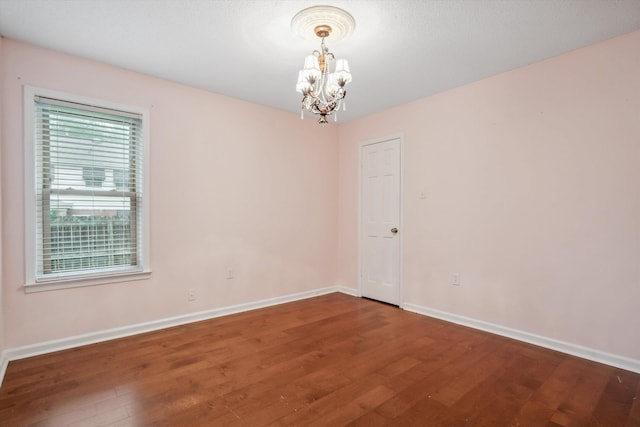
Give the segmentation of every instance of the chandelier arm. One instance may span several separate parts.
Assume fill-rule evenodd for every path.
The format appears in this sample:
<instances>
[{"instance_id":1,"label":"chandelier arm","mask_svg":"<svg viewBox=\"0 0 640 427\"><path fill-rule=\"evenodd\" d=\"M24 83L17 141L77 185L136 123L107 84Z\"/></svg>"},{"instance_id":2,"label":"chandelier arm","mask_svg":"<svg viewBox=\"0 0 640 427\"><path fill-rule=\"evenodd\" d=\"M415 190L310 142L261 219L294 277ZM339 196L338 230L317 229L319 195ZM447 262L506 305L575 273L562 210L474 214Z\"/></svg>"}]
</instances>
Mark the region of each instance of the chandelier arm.
<instances>
[{"instance_id":1,"label":"chandelier arm","mask_svg":"<svg viewBox=\"0 0 640 427\"><path fill-rule=\"evenodd\" d=\"M322 108L317 104L319 103L315 103L311 105L311 110L313 113L320 114L322 113Z\"/></svg>"}]
</instances>

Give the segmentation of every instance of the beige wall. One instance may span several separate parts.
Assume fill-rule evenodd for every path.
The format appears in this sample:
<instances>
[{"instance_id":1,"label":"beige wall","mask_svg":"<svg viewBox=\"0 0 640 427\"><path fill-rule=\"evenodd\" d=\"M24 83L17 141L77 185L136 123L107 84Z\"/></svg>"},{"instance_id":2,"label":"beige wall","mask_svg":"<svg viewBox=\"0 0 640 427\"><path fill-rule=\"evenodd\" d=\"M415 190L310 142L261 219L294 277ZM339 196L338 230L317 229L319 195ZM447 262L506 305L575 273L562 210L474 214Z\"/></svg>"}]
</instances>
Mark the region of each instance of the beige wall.
<instances>
[{"instance_id":1,"label":"beige wall","mask_svg":"<svg viewBox=\"0 0 640 427\"><path fill-rule=\"evenodd\" d=\"M5 39L2 54L5 74L3 103L5 107L3 154L3 280L5 344L11 348L222 307L332 286L336 275L337 221L337 131L335 127L319 128L314 120L300 120L298 115L267 108ZM150 109L151 227L151 280L27 294L23 293L24 276L23 145L22 85L30 85ZM191 288L196 290L197 301L187 302L187 292ZM234 279L226 280L227 266L234 269Z\"/></svg>"},{"instance_id":2,"label":"beige wall","mask_svg":"<svg viewBox=\"0 0 640 427\"><path fill-rule=\"evenodd\" d=\"M637 325L640 308L640 77L640 31L440 94L341 126L339 130L339 283L357 288L358 143L399 133L404 136L404 277L402 301L635 359L640 359L640 329ZM462 287L451 286L451 273L461 274ZM418 198L423 190L427 198Z\"/></svg>"}]
</instances>

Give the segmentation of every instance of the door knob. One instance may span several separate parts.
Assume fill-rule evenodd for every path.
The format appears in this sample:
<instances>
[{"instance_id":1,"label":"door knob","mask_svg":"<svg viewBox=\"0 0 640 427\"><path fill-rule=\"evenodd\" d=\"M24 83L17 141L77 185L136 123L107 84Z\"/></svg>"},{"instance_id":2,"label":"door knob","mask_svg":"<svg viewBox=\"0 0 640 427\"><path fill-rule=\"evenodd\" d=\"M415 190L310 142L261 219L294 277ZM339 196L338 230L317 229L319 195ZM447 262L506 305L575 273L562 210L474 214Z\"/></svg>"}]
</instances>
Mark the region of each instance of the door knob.
<instances>
[{"instance_id":1,"label":"door knob","mask_svg":"<svg viewBox=\"0 0 640 427\"><path fill-rule=\"evenodd\" d=\"M390 230L392 234L393 232L395 235L398 231L399 230L395 227Z\"/></svg>"}]
</instances>

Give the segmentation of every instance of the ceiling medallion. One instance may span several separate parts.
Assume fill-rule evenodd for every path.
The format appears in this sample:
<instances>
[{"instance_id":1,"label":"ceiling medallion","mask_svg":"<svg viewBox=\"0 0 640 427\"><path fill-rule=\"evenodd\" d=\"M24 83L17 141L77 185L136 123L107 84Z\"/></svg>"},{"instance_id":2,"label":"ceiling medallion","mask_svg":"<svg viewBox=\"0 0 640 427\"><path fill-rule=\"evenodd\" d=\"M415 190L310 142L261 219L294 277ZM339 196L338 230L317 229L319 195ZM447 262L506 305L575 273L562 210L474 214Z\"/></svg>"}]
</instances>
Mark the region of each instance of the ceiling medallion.
<instances>
[{"instance_id":1,"label":"ceiling medallion","mask_svg":"<svg viewBox=\"0 0 640 427\"><path fill-rule=\"evenodd\" d=\"M349 13L341 9L330 6L314 6L301 11L294 16L291 22L292 30L307 40L321 39L320 49L305 57L304 68L299 71L296 90L303 95L301 106L301 119L304 119L304 110L320 116L318 122L323 125L328 123L327 117L341 108L346 109L344 101L346 94L345 86L353 80L346 59L336 59L325 45L325 39L335 42L340 41L350 36L355 27L355 21ZM334 118L337 122L337 113Z\"/></svg>"}]
</instances>

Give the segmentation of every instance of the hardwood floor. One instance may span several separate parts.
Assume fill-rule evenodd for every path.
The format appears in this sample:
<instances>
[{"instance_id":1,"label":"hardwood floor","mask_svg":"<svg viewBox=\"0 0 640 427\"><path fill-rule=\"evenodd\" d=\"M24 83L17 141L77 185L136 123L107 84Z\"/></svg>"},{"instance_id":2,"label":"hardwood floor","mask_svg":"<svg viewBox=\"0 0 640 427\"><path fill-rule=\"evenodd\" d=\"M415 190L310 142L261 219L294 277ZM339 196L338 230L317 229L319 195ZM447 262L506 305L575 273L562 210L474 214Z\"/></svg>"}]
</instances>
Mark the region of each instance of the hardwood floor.
<instances>
[{"instance_id":1,"label":"hardwood floor","mask_svg":"<svg viewBox=\"0 0 640 427\"><path fill-rule=\"evenodd\" d=\"M31 358L10 362L0 393L0 426L197 426L230 425L253 426L378 426L385 425L414 426L640 426L640 375L401 310L391 306L341 294L334 294Z\"/></svg>"}]
</instances>

